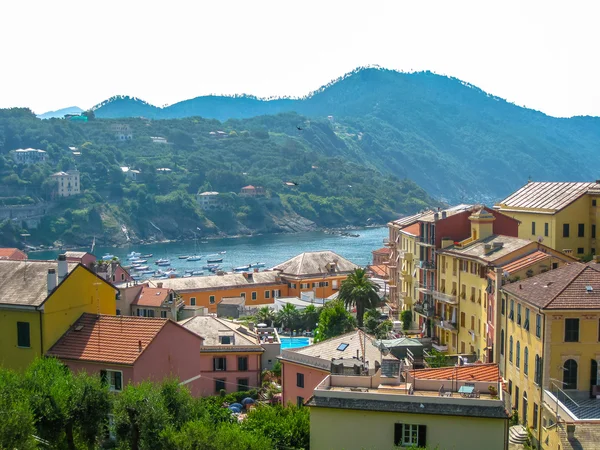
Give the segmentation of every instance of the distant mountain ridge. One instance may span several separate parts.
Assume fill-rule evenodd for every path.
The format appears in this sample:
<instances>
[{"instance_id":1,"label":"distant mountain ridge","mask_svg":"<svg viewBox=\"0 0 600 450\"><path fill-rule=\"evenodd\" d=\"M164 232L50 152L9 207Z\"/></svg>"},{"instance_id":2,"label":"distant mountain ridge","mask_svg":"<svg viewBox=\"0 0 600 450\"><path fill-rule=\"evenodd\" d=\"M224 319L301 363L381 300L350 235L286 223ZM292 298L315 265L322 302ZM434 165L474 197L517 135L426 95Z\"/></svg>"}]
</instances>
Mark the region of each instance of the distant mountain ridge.
<instances>
[{"instance_id":1,"label":"distant mountain ridge","mask_svg":"<svg viewBox=\"0 0 600 450\"><path fill-rule=\"evenodd\" d=\"M62 118L67 114L79 114L84 111L84 110L76 106L72 106L70 107L64 108L54 111L45 112L45 113L37 115L38 118L43 119L58 118Z\"/></svg>"}]
</instances>

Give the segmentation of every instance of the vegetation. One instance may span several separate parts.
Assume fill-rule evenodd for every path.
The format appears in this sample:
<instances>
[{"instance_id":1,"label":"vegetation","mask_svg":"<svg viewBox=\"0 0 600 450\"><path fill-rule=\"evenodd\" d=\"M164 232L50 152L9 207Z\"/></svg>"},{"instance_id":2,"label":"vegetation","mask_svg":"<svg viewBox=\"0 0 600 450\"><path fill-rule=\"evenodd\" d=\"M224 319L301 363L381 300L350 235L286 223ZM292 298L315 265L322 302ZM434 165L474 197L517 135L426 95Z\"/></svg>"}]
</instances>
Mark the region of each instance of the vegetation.
<instances>
[{"instance_id":1,"label":"vegetation","mask_svg":"<svg viewBox=\"0 0 600 450\"><path fill-rule=\"evenodd\" d=\"M320 313L318 325L315 331L314 342L319 342L330 338L335 337L353 330L356 326L356 322L354 318L347 310L342 301L338 300L334 300L325 304Z\"/></svg>"},{"instance_id":2,"label":"vegetation","mask_svg":"<svg viewBox=\"0 0 600 450\"><path fill-rule=\"evenodd\" d=\"M362 328L364 315L367 309L379 306L380 300L378 293L380 287L368 278L366 270L362 268L356 268L341 284L338 297L344 303L346 307L355 307L358 326Z\"/></svg>"},{"instance_id":3,"label":"vegetation","mask_svg":"<svg viewBox=\"0 0 600 450\"><path fill-rule=\"evenodd\" d=\"M392 321L388 320L381 320L381 313L375 307L366 311L364 318L364 328L367 333L374 336L378 339L387 339L389 334L393 327Z\"/></svg>"},{"instance_id":4,"label":"vegetation","mask_svg":"<svg viewBox=\"0 0 600 450\"><path fill-rule=\"evenodd\" d=\"M37 448L72 449L116 448L123 449L209 449L259 450L280 448L297 449L309 449L309 410L303 407L259 406L250 411L245 420L239 422L223 404L239 402L246 396L256 396L256 391L241 392L220 397L193 398L185 387L181 387L176 381L166 381L160 384L148 382L126 386L120 394L110 393L107 385L102 383L99 376L90 376L84 373L74 374L56 359L37 359L28 369L23 377L11 371L0 369L0 449L33 449Z\"/></svg>"},{"instance_id":5,"label":"vegetation","mask_svg":"<svg viewBox=\"0 0 600 450\"><path fill-rule=\"evenodd\" d=\"M436 350L436 349L432 348L429 353L430 356L426 360L429 367L434 368L445 367L449 365L449 360L448 356L443 353Z\"/></svg>"},{"instance_id":6,"label":"vegetation","mask_svg":"<svg viewBox=\"0 0 600 450\"><path fill-rule=\"evenodd\" d=\"M412 322L412 312L409 310L405 310L401 312L401 317L400 315L403 325L403 330L409 330Z\"/></svg>"}]
</instances>

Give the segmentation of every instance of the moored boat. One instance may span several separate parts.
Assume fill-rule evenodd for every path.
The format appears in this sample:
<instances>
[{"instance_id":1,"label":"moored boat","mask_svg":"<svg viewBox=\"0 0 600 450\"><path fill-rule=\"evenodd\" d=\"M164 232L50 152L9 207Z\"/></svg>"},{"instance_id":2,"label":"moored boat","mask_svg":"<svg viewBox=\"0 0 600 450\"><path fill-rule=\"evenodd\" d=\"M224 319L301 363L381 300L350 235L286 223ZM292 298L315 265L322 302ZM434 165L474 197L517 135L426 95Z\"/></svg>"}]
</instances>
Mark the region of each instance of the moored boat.
<instances>
[{"instance_id":1,"label":"moored boat","mask_svg":"<svg viewBox=\"0 0 600 450\"><path fill-rule=\"evenodd\" d=\"M242 272L250 270L250 265L245 265L247 266L242 266L234 268L234 272Z\"/></svg>"},{"instance_id":2,"label":"moored boat","mask_svg":"<svg viewBox=\"0 0 600 450\"><path fill-rule=\"evenodd\" d=\"M181 255L177 257L179 258L177 259L187 259L191 256L187 255Z\"/></svg>"},{"instance_id":3,"label":"moored boat","mask_svg":"<svg viewBox=\"0 0 600 450\"><path fill-rule=\"evenodd\" d=\"M207 262L210 263L221 263L223 262L223 258L214 258L208 259L207 257Z\"/></svg>"},{"instance_id":4,"label":"moored boat","mask_svg":"<svg viewBox=\"0 0 600 450\"><path fill-rule=\"evenodd\" d=\"M192 261L197 261L201 260L202 256L200 255L192 255L187 258L187 261L194 262Z\"/></svg>"},{"instance_id":5,"label":"moored boat","mask_svg":"<svg viewBox=\"0 0 600 450\"><path fill-rule=\"evenodd\" d=\"M140 266L142 265L135 267L132 269L139 272L149 270L149 266Z\"/></svg>"}]
</instances>

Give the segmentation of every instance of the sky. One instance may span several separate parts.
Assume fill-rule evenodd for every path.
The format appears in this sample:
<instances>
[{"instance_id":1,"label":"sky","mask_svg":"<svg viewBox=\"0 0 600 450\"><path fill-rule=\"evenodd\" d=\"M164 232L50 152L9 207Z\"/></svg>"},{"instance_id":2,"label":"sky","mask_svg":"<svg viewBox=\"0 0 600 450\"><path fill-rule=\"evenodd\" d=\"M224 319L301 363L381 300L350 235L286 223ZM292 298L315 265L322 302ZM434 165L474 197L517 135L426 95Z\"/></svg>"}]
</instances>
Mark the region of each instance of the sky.
<instances>
[{"instance_id":1,"label":"sky","mask_svg":"<svg viewBox=\"0 0 600 450\"><path fill-rule=\"evenodd\" d=\"M73 105L86 109L114 95L132 95L159 106L206 94L251 94L263 97L283 95L301 96L360 66L375 65L407 72L425 70L462 79L506 100L556 116L591 115L600 116L600 61L598 57L600 1L454 1L305 0L301 2L248 0L183 1L123 0L115 1L28 0L0 2L0 107L30 107L36 114Z\"/></svg>"}]
</instances>

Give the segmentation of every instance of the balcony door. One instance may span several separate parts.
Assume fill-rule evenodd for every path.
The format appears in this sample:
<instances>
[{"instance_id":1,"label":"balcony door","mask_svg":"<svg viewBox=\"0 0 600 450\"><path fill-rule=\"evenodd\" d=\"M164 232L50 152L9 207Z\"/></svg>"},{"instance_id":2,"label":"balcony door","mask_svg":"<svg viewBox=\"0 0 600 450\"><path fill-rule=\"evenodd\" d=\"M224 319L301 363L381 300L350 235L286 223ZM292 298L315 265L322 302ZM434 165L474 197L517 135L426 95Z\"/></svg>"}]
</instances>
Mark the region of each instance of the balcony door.
<instances>
[{"instance_id":1,"label":"balcony door","mask_svg":"<svg viewBox=\"0 0 600 450\"><path fill-rule=\"evenodd\" d=\"M591 362L590 379L590 398L592 398L592 395L593 387L598 384L598 364L596 360L592 358Z\"/></svg>"},{"instance_id":2,"label":"balcony door","mask_svg":"<svg viewBox=\"0 0 600 450\"><path fill-rule=\"evenodd\" d=\"M578 366L576 361L572 359L568 359L570 360L565 361L563 368L563 387L565 390L570 389L577 389L578 370Z\"/></svg>"}]
</instances>

